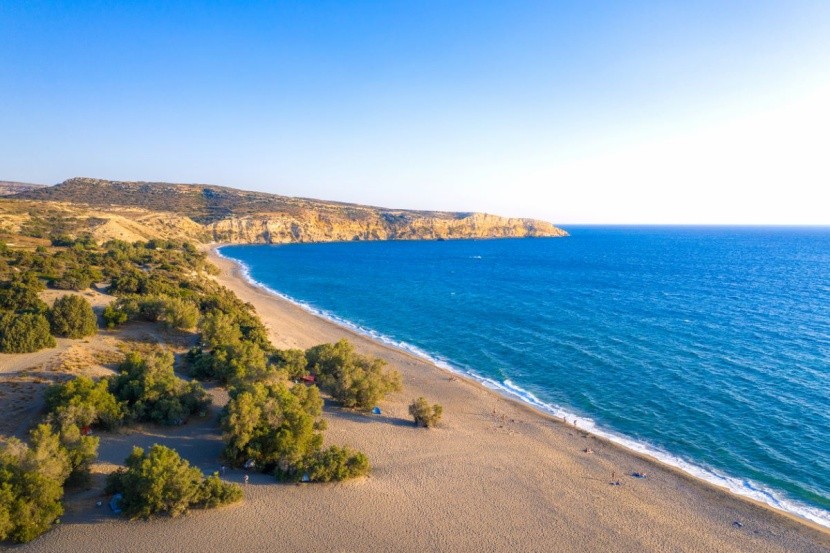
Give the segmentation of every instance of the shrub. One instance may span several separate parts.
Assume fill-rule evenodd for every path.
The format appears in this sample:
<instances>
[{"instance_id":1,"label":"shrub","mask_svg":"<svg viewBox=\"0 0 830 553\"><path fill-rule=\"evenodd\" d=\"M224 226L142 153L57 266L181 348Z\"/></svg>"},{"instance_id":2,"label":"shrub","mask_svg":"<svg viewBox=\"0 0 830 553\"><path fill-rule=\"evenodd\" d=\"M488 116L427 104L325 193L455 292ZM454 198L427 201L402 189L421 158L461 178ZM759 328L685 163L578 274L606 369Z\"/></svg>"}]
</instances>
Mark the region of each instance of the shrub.
<instances>
[{"instance_id":1,"label":"shrub","mask_svg":"<svg viewBox=\"0 0 830 553\"><path fill-rule=\"evenodd\" d=\"M362 356L354 352L353 346L347 340L341 340L335 344L322 344L309 349L306 354L311 372L316 375L321 386L346 407L367 411L377 404L388 393L401 390L402 386L399 372L392 370L384 371L385 361Z\"/></svg>"},{"instance_id":2,"label":"shrub","mask_svg":"<svg viewBox=\"0 0 830 553\"><path fill-rule=\"evenodd\" d=\"M188 415L206 410L211 400L198 382L186 382L176 377L173 368L173 355L167 352L150 355L146 358L136 353L129 353L119 368L119 374L110 381L110 389L117 399L125 403L131 419L170 425L184 423Z\"/></svg>"},{"instance_id":3,"label":"shrub","mask_svg":"<svg viewBox=\"0 0 830 553\"><path fill-rule=\"evenodd\" d=\"M442 406L438 404L430 405L424 397L418 397L409 407L409 412L413 417L416 426L422 426L428 428L436 426L441 419L443 410Z\"/></svg>"},{"instance_id":4,"label":"shrub","mask_svg":"<svg viewBox=\"0 0 830 553\"><path fill-rule=\"evenodd\" d=\"M70 460L58 437L49 425L41 424L31 432L29 446L14 438L9 439L0 451L0 541L10 539L16 542L28 542L45 532L64 511L61 503L64 482L71 472Z\"/></svg>"},{"instance_id":5,"label":"shrub","mask_svg":"<svg viewBox=\"0 0 830 553\"><path fill-rule=\"evenodd\" d=\"M112 429L120 424L124 416L124 409L113 394L109 390L109 379L103 378L96 382L85 376L79 376L65 383L52 385L46 390L45 397L46 408L50 412L50 416L64 424L72 424L81 427L97 425L107 429Z\"/></svg>"},{"instance_id":6,"label":"shrub","mask_svg":"<svg viewBox=\"0 0 830 553\"><path fill-rule=\"evenodd\" d=\"M234 391L221 419L226 444L224 455L233 465L238 466L249 460L253 461L260 470L267 471L274 470L280 476L289 478L296 474L298 469L305 458L319 451L323 438L320 432L324 427L324 422L320 417L322 413L322 400L316 387L295 386L290 389L283 383L267 384L257 382L244 389Z\"/></svg>"},{"instance_id":7,"label":"shrub","mask_svg":"<svg viewBox=\"0 0 830 553\"><path fill-rule=\"evenodd\" d=\"M307 374L308 363L303 350L297 349L290 349L286 350L277 350L272 354L271 359L279 369L285 372L289 378L296 379Z\"/></svg>"},{"instance_id":8,"label":"shrub","mask_svg":"<svg viewBox=\"0 0 830 553\"><path fill-rule=\"evenodd\" d=\"M176 297L166 297L163 303L163 312L162 317L164 321L169 327L184 330L188 330L196 327L199 320L200 313L197 307L191 303Z\"/></svg>"},{"instance_id":9,"label":"shrub","mask_svg":"<svg viewBox=\"0 0 830 553\"><path fill-rule=\"evenodd\" d=\"M216 475L205 479L199 469L191 466L187 460L182 459L175 450L159 445L155 445L146 453L142 448L136 447L125 461L126 467L110 475L107 484L107 492L122 494L121 506L123 514L131 519L140 518L146 519L155 514L164 514L175 517L185 513L193 506L211 507L240 500L242 495L241 490L238 486L221 482Z\"/></svg>"},{"instance_id":10,"label":"shrub","mask_svg":"<svg viewBox=\"0 0 830 553\"><path fill-rule=\"evenodd\" d=\"M213 508L221 505L233 503L241 500L243 496L241 487L235 484L230 484L222 481L219 477L218 473L215 473L205 478L201 485L199 505L204 508Z\"/></svg>"},{"instance_id":11,"label":"shrub","mask_svg":"<svg viewBox=\"0 0 830 553\"><path fill-rule=\"evenodd\" d=\"M57 289L74 290L83 290L90 287L93 282L97 282L103 278L101 272L96 268L89 265L85 265L81 267L69 269L65 271L61 277L50 280L50 286Z\"/></svg>"},{"instance_id":12,"label":"shrub","mask_svg":"<svg viewBox=\"0 0 830 553\"><path fill-rule=\"evenodd\" d=\"M308 457L302 465L311 482L322 482L341 481L367 475L370 471L369 459L361 452L354 451L347 447L332 446Z\"/></svg>"},{"instance_id":13,"label":"shrub","mask_svg":"<svg viewBox=\"0 0 830 553\"><path fill-rule=\"evenodd\" d=\"M114 328L128 322L129 318L129 314L119 300L115 300L106 306L103 312L102 317L108 329Z\"/></svg>"},{"instance_id":14,"label":"shrub","mask_svg":"<svg viewBox=\"0 0 830 553\"><path fill-rule=\"evenodd\" d=\"M16 314L7 312L0 315L0 352L9 353L25 353L37 351L44 348L54 347L56 343L50 332L49 321L40 313L30 313Z\"/></svg>"},{"instance_id":15,"label":"shrub","mask_svg":"<svg viewBox=\"0 0 830 553\"><path fill-rule=\"evenodd\" d=\"M40 301L39 294L46 288L34 272L28 271L14 275L10 281L0 285L0 309L22 312L45 312L47 307L41 299Z\"/></svg>"},{"instance_id":16,"label":"shrub","mask_svg":"<svg viewBox=\"0 0 830 553\"><path fill-rule=\"evenodd\" d=\"M97 319L88 301L82 297L73 294L64 296L56 300L49 313L52 332L59 337L78 338L97 334Z\"/></svg>"},{"instance_id":17,"label":"shrub","mask_svg":"<svg viewBox=\"0 0 830 553\"><path fill-rule=\"evenodd\" d=\"M222 346L228 346L238 344L242 339L242 334L233 317L220 311L211 311L203 318L201 326L201 340L204 345L210 349Z\"/></svg>"}]
</instances>

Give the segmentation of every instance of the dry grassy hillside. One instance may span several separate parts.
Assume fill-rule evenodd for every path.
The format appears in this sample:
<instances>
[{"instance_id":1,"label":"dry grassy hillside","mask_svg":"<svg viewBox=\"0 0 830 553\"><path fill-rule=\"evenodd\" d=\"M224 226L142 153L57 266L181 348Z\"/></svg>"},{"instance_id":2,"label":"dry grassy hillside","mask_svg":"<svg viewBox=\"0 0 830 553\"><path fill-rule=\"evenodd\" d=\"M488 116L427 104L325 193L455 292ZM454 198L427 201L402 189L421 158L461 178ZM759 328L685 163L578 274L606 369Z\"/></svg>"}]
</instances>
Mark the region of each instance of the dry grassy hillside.
<instances>
[{"instance_id":1,"label":"dry grassy hillside","mask_svg":"<svg viewBox=\"0 0 830 553\"><path fill-rule=\"evenodd\" d=\"M533 219L506 218L488 214L398 210L282 196L209 185L106 181L97 179L74 178L54 186L28 190L10 197L6 212L17 211L17 219L4 217L3 223L36 226L38 214L31 216L32 221L26 222L19 218L32 211L61 212L74 221L74 226L101 238L144 239L154 237L181 237L204 242L263 243L311 242L367 240L532 237L565 236L565 232L549 223Z\"/></svg>"}]
</instances>

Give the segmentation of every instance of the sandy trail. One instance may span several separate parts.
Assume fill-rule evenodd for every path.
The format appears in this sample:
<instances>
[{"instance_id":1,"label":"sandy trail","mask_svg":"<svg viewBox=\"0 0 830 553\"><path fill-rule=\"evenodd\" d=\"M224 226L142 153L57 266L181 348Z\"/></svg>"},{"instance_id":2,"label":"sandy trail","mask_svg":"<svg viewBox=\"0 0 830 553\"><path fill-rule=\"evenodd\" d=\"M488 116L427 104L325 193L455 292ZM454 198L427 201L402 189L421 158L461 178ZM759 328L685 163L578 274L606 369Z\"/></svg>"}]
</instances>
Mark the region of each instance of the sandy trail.
<instances>
[{"instance_id":1,"label":"sandy trail","mask_svg":"<svg viewBox=\"0 0 830 553\"><path fill-rule=\"evenodd\" d=\"M473 382L449 374L423 360L372 341L312 315L243 281L233 263L213 255L211 260L223 269L220 281L256 307L279 347L304 347L345 337L353 341L360 352L382 357L403 374L405 390L381 404L383 416L362 415L326 405L327 442L354 446L367 452L374 469L370 478L334 485L282 485L263 475L251 479L243 504L208 512L194 512L183 518L131 523L115 519L96 506L91 495L73 504L62 525L20 551L424 551L511 551L808 552L830 551L830 532L735 496L502 397ZM214 420L204 419L163 434L151 428L102 439L102 459L116 461L134 444L169 443L203 469L215 466L220 443ZM414 429L407 414L408 403L419 394L444 405L445 421L435 430ZM627 475L634 471L648 472L648 479L638 480ZM612 470L623 485L609 486ZM241 472L229 472L228 479L240 481ZM224 401L217 391L216 408Z\"/></svg>"}]
</instances>

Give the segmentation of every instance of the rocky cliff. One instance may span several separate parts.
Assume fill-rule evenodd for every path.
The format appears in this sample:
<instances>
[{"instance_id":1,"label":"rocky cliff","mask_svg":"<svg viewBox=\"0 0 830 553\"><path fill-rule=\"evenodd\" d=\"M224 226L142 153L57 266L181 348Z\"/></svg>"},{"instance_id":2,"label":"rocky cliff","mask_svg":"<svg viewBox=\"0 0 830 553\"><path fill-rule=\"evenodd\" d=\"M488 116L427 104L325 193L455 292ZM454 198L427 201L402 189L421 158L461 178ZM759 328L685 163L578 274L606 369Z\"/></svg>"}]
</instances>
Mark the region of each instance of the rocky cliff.
<instances>
[{"instance_id":1,"label":"rocky cliff","mask_svg":"<svg viewBox=\"0 0 830 553\"><path fill-rule=\"evenodd\" d=\"M207 185L108 181L97 179L75 178L51 187L35 189L16 194L12 198L66 203L93 207L99 210L118 208L136 208L185 217L195 223L186 230L196 239L230 243L271 243L382 240L531 237L548 237L567 236L566 232L544 221L501 217L487 214L397 210L268 194Z\"/></svg>"}]
</instances>

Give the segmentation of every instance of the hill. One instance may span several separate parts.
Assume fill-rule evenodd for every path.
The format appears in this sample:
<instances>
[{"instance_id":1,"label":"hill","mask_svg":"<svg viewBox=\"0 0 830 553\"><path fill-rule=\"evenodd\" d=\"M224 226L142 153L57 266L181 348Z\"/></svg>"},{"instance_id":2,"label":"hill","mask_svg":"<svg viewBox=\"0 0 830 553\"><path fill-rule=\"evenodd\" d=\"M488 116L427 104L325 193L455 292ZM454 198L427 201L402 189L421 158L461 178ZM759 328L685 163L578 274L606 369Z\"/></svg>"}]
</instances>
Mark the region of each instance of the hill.
<instances>
[{"instance_id":1,"label":"hill","mask_svg":"<svg viewBox=\"0 0 830 553\"><path fill-rule=\"evenodd\" d=\"M400 210L284 196L211 185L113 181L85 178L73 178L54 186L32 189L10 196L14 199L85 206L99 212L108 212L130 208L173 215L175 219L188 218L200 230L190 229L188 233L199 234L198 239L235 243L275 243L365 240L472 238L531 237L564 236L565 232L549 223L531 219L507 218L487 214Z\"/></svg>"},{"instance_id":2,"label":"hill","mask_svg":"<svg viewBox=\"0 0 830 553\"><path fill-rule=\"evenodd\" d=\"M45 187L45 185L10 181L0 181L0 196L6 196L16 194L27 191Z\"/></svg>"}]
</instances>

